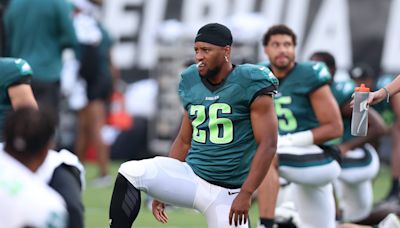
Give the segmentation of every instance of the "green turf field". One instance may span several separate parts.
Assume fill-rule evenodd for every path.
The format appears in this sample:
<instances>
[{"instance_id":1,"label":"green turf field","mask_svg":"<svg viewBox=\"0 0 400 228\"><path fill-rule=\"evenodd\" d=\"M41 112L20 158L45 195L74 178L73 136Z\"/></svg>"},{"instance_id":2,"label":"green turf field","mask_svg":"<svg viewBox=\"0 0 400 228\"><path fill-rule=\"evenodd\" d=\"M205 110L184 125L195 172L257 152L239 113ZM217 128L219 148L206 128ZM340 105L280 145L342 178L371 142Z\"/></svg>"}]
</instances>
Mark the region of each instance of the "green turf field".
<instances>
[{"instance_id":1,"label":"green turf field","mask_svg":"<svg viewBox=\"0 0 400 228\"><path fill-rule=\"evenodd\" d=\"M83 196L85 208L85 223L87 228L103 228L108 227L108 208L112 191L112 187L102 188L94 188L90 186L90 182L96 175L97 170L94 164L86 164L87 187ZM184 209L176 209L168 211L169 221L166 225L157 222L153 217L151 212L143 205L138 218L135 223L135 227L144 228L155 228L159 227L168 228L175 228L192 227L194 228L207 227L205 220L202 215L192 210ZM383 198L388 188L390 180L389 179L389 170L385 165L381 170L377 178L374 183L374 192L375 202L376 202ZM253 205L251 212L250 211L252 227L256 227L258 212L256 206ZM111 172L115 178L120 163L114 161L111 166ZM142 197L142 201L144 201L144 197Z\"/></svg>"}]
</instances>

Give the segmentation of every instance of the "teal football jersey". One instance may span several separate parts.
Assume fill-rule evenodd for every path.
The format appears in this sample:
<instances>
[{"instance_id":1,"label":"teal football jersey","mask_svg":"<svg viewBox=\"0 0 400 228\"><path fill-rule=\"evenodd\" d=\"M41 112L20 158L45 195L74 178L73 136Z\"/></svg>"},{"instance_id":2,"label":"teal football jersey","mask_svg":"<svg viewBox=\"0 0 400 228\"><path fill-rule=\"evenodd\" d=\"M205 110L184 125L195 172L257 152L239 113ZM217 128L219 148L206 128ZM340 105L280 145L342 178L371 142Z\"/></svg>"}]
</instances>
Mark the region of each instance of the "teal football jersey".
<instances>
[{"instance_id":1,"label":"teal football jersey","mask_svg":"<svg viewBox=\"0 0 400 228\"><path fill-rule=\"evenodd\" d=\"M319 126L319 123L314 112L309 98L309 94L324 85L328 84L331 79L331 76L325 64L320 62L304 62L300 63L296 63L295 67L282 79L279 80L279 90L274 99L276 114L277 112L279 127L279 134L283 135L312 129Z\"/></svg>"},{"instance_id":2,"label":"teal football jersey","mask_svg":"<svg viewBox=\"0 0 400 228\"><path fill-rule=\"evenodd\" d=\"M394 123L395 119L395 115L391 106L389 102L388 104L385 100L373 106L381 115L384 120L386 124L391 125ZM381 76L377 79L376 85L374 91L382 88L386 86L395 79L395 75L386 74Z\"/></svg>"},{"instance_id":3,"label":"teal football jersey","mask_svg":"<svg viewBox=\"0 0 400 228\"><path fill-rule=\"evenodd\" d=\"M12 108L8 93L8 87L23 80L27 77L31 77L32 73L31 67L26 61L22 59L6 58L0 58L0 130L2 130L4 125L4 120L8 112L12 110ZM0 137L0 141L4 141L1 135Z\"/></svg>"},{"instance_id":4,"label":"teal football jersey","mask_svg":"<svg viewBox=\"0 0 400 228\"><path fill-rule=\"evenodd\" d=\"M182 73L178 91L180 97L183 105L187 111L193 128L191 147L187 156L186 161L192 168L195 173L200 177L211 183L226 187L237 188L241 186L247 177L249 170L251 161L255 153L257 145L254 139L250 116L250 107L254 99L261 94L271 94L275 93L278 85L278 81L269 69L265 67L248 64L243 64L235 67L223 82L217 86L213 86L205 79L199 75L196 65L190 66Z\"/></svg>"},{"instance_id":5,"label":"teal football jersey","mask_svg":"<svg viewBox=\"0 0 400 228\"><path fill-rule=\"evenodd\" d=\"M340 107L341 107L346 104L350 101L354 92L355 87L355 83L350 80L345 81L337 82L333 81L330 87L333 94L339 106ZM344 132L342 137L335 143L341 143L345 142L349 140L353 137L351 134L351 116L345 117L342 116L344 128Z\"/></svg>"}]
</instances>

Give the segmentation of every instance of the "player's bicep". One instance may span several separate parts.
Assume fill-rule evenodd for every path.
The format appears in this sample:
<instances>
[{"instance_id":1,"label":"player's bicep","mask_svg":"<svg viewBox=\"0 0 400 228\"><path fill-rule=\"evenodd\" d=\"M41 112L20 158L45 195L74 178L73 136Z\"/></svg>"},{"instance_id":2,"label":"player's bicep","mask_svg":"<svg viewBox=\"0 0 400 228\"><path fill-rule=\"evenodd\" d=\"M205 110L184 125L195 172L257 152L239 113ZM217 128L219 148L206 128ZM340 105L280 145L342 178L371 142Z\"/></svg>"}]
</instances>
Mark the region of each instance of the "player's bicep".
<instances>
[{"instance_id":1,"label":"player's bicep","mask_svg":"<svg viewBox=\"0 0 400 228\"><path fill-rule=\"evenodd\" d=\"M180 129L177 136L174 141L169 153L169 157L171 157L181 161L184 161L190 148L192 135L192 128L190 120L187 113L186 110L183 116Z\"/></svg>"},{"instance_id":2,"label":"player's bicep","mask_svg":"<svg viewBox=\"0 0 400 228\"><path fill-rule=\"evenodd\" d=\"M183 115L182 121L179 133L178 135L184 144L191 144L192 134L192 125L187 112L186 110Z\"/></svg>"},{"instance_id":3,"label":"player's bicep","mask_svg":"<svg viewBox=\"0 0 400 228\"><path fill-rule=\"evenodd\" d=\"M342 121L339 108L337 103L328 86L329 85L325 85L315 90L310 96L310 99L312 106L320 125L330 124L337 125L342 129Z\"/></svg>"},{"instance_id":4,"label":"player's bicep","mask_svg":"<svg viewBox=\"0 0 400 228\"><path fill-rule=\"evenodd\" d=\"M271 146L276 146L277 136L278 131L277 116L275 112L273 100L272 96L266 95L261 95L256 98L253 102L251 106L251 122L255 139L258 145L264 142Z\"/></svg>"},{"instance_id":5,"label":"player's bicep","mask_svg":"<svg viewBox=\"0 0 400 228\"><path fill-rule=\"evenodd\" d=\"M343 132L343 122L340 113L338 105L327 84L312 92L309 98L314 112L319 124L319 126L312 129L313 136L313 140L314 144L321 144L329 140L342 136Z\"/></svg>"},{"instance_id":6,"label":"player's bicep","mask_svg":"<svg viewBox=\"0 0 400 228\"><path fill-rule=\"evenodd\" d=\"M30 85L28 84L17 84L19 85L14 85L9 87L8 89L8 93L13 109L16 109L20 107L28 106L38 108L37 103L35 99Z\"/></svg>"}]
</instances>

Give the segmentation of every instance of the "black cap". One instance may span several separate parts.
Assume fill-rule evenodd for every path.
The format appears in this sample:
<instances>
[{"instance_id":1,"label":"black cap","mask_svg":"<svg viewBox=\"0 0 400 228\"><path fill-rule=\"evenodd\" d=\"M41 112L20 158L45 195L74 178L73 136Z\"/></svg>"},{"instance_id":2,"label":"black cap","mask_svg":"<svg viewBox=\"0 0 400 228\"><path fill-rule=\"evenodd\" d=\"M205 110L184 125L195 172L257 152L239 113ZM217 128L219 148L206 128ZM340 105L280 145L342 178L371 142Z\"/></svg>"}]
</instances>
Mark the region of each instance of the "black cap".
<instances>
[{"instance_id":1,"label":"black cap","mask_svg":"<svg viewBox=\"0 0 400 228\"><path fill-rule=\"evenodd\" d=\"M232 43L232 35L230 30L225 26L221 24L217 23L209 23L200 28L195 39L195 42L204 42L212 44L223 47L228 45L229 47Z\"/></svg>"}]
</instances>

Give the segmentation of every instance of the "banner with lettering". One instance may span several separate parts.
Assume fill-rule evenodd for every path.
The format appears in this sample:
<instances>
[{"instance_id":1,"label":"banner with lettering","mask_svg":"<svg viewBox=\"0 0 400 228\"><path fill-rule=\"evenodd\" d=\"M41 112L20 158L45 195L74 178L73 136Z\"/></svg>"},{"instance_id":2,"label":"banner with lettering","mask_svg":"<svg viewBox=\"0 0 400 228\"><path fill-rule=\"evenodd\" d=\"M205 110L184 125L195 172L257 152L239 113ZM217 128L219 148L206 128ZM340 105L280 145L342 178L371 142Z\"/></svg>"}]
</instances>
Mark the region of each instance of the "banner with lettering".
<instances>
[{"instance_id":1,"label":"banner with lettering","mask_svg":"<svg viewBox=\"0 0 400 228\"><path fill-rule=\"evenodd\" d=\"M195 33L200 26L209 22L219 22L233 26L234 39L257 26L258 31L266 31L271 24L284 23L290 26L298 35L297 60L307 59L312 52L318 50L330 51L336 57L339 68L348 69L355 64L363 62L370 64L377 72L400 73L400 26L400 0L254 0L129 0L105 1L104 10L104 21L106 26L117 41L114 50L114 60L123 70L142 69L140 70L152 69L157 65L160 53L159 48L160 36L173 41L183 35L188 39L193 38ZM263 33L257 32L260 36L252 40L247 40L245 45L255 45L255 59L260 61L264 58L260 50L260 40ZM184 48L192 49L190 41ZM167 30L165 25L172 25ZM172 22L176 23L175 28Z\"/></svg>"}]
</instances>

